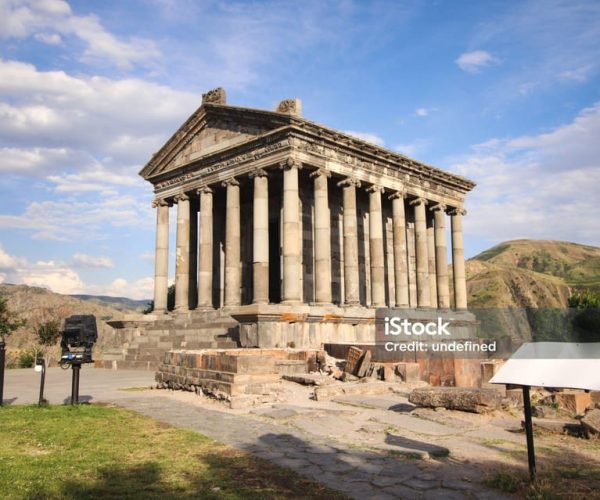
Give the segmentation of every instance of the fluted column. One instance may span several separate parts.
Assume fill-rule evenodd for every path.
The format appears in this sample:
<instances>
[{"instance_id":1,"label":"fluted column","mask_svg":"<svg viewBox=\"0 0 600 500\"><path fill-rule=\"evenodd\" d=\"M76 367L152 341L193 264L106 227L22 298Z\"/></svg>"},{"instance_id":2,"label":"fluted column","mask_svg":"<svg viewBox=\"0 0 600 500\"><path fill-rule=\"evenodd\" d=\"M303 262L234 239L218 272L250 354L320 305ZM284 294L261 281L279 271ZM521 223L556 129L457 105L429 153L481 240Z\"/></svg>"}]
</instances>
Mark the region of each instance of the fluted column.
<instances>
[{"instance_id":1,"label":"fluted column","mask_svg":"<svg viewBox=\"0 0 600 500\"><path fill-rule=\"evenodd\" d=\"M449 287L446 236L446 213L445 215L446 206L442 204L437 204L431 208L434 214L435 240L435 248L437 287L438 308L446 309L450 308Z\"/></svg>"},{"instance_id":2,"label":"fluted column","mask_svg":"<svg viewBox=\"0 0 600 500\"><path fill-rule=\"evenodd\" d=\"M430 298L430 306L436 308L438 307L437 302L438 302L437 295L436 259L435 250L435 234L433 214L426 212L427 240L428 270Z\"/></svg>"},{"instance_id":3,"label":"fluted column","mask_svg":"<svg viewBox=\"0 0 600 500\"><path fill-rule=\"evenodd\" d=\"M449 212L451 219L452 245L453 281L454 286L455 306L456 309L467 309L467 304L466 276L465 271L464 248L462 222L462 216L467 214L463 208L455 208Z\"/></svg>"},{"instance_id":4,"label":"fluted column","mask_svg":"<svg viewBox=\"0 0 600 500\"><path fill-rule=\"evenodd\" d=\"M189 252L190 204L188 195L181 193L174 198L177 205L176 253L175 295L175 309L178 311L185 311L189 310Z\"/></svg>"},{"instance_id":5,"label":"fluted column","mask_svg":"<svg viewBox=\"0 0 600 500\"><path fill-rule=\"evenodd\" d=\"M212 297L213 285L213 192L210 187L206 186L197 191L200 197L200 226L199 249L198 298L198 308L207 309L213 307Z\"/></svg>"},{"instance_id":6,"label":"fluted column","mask_svg":"<svg viewBox=\"0 0 600 500\"><path fill-rule=\"evenodd\" d=\"M428 270L428 249L425 207L427 201L423 198L416 198L409 203L414 207L415 231L416 265L417 297L417 307L430 307L430 296Z\"/></svg>"},{"instance_id":7,"label":"fluted column","mask_svg":"<svg viewBox=\"0 0 600 500\"><path fill-rule=\"evenodd\" d=\"M343 187L343 235L344 257L344 302L348 305L355 305L359 304L359 279L358 256L358 239L357 222L356 199L356 187L360 187L360 181L349 177L337 183Z\"/></svg>"},{"instance_id":8,"label":"fluted column","mask_svg":"<svg viewBox=\"0 0 600 500\"><path fill-rule=\"evenodd\" d=\"M293 159L289 159L279 165L283 172L283 232L282 236L283 270L283 287L282 302L289 303L296 303L302 301L301 288L301 245L300 222L299 192L298 173L301 168L301 164Z\"/></svg>"},{"instance_id":9,"label":"fluted column","mask_svg":"<svg viewBox=\"0 0 600 500\"><path fill-rule=\"evenodd\" d=\"M314 188L315 211L314 234L315 270L315 301L320 304L328 304L332 302L331 275L331 258L330 241L331 237L330 226L330 213L328 197L328 179L331 174L323 169L319 169L309 174L313 178Z\"/></svg>"},{"instance_id":10,"label":"fluted column","mask_svg":"<svg viewBox=\"0 0 600 500\"><path fill-rule=\"evenodd\" d=\"M373 185L366 189L369 194L369 237L370 259L371 287L371 307L385 307L385 279L384 258L383 235L383 224L381 202L381 194L383 190L382 186Z\"/></svg>"},{"instance_id":11,"label":"fluted column","mask_svg":"<svg viewBox=\"0 0 600 500\"><path fill-rule=\"evenodd\" d=\"M409 308L408 268L406 242L406 226L404 200L405 196L402 192L396 192L388 197L392 200L393 222L393 240L394 262L395 292L396 301L395 306L399 308Z\"/></svg>"},{"instance_id":12,"label":"fluted column","mask_svg":"<svg viewBox=\"0 0 600 500\"><path fill-rule=\"evenodd\" d=\"M154 313L167 313L168 281L168 254L169 232L169 203L165 200L155 200L152 205L157 211L155 259L154 299Z\"/></svg>"},{"instance_id":13,"label":"fluted column","mask_svg":"<svg viewBox=\"0 0 600 500\"><path fill-rule=\"evenodd\" d=\"M269 219L268 196L268 179L267 174L264 170L260 169L251 173L250 178L254 181L253 209L253 303L269 303Z\"/></svg>"},{"instance_id":14,"label":"fluted column","mask_svg":"<svg viewBox=\"0 0 600 500\"><path fill-rule=\"evenodd\" d=\"M225 297L224 302L225 306L237 306L241 304L241 269L240 246L240 192L239 183L234 177L222 183L226 190L226 224L225 247Z\"/></svg>"}]
</instances>

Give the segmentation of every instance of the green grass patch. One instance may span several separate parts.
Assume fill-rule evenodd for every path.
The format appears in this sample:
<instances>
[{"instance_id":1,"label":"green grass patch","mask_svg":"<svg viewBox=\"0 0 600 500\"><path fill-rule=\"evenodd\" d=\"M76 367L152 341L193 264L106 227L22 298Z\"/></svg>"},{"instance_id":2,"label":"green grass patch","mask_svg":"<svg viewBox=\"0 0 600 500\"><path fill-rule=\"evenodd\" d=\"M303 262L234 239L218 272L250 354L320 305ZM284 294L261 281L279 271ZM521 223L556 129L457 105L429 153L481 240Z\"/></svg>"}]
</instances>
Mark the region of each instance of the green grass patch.
<instances>
[{"instance_id":1,"label":"green grass patch","mask_svg":"<svg viewBox=\"0 0 600 500\"><path fill-rule=\"evenodd\" d=\"M127 410L108 406L82 405L78 406L22 407L0 407L0 497L4 499L61 498L67 499L96 498L140 499L201 498L213 499L294 498L346 498L317 483L303 478L293 472L216 442L198 433L174 428Z\"/></svg>"}]
</instances>

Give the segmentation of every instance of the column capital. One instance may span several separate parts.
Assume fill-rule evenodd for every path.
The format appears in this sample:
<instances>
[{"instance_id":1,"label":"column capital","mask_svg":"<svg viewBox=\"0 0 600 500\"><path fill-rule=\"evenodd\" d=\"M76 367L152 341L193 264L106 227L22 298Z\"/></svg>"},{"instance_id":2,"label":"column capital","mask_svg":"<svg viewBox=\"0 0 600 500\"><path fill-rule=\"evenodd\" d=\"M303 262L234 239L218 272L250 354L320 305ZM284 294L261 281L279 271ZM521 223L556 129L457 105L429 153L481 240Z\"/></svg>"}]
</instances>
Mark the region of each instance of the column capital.
<instances>
[{"instance_id":1,"label":"column capital","mask_svg":"<svg viewBox=\"0 0 600 500\"><path fill-rule=\"evenodd\" d=\"M406 192L402 190L403 191L393 191L388 197L388 199L392 200L400 198L403 199L407 198L406 197Z\"/></svg>"},{"instance_id":2,"label":"column capital","mask_svg":"<svg viewBox=\"0 0 600 500\"><path fill-rule=\"evenodd\" d=\"M346 177L346 178L338 182L337 185L339 187L360 187L361 185L361 181L353 177Z\"/></svg>"},{"instance_id":3,"label":"column capital","mask_svg":"<svg viewBox=\"0 0 600 500\"><path fill-rule=\"evenodd\" d=\"M323 176L330 178L331 176L331 172L327 170L322 168L318 168L310 173L308 177L313 178Z\"/></svg>"},{"instance_id":4,"label":"column capital","mask_svg":"<svg viewBox=\"0 0 600 500\"><path fill-rule=\"evenodd\" d=\"M417 206L423 204L423 205L427 205L428 203L427 199L426 199L423 197L419 197L412 199L409 203L409 205L413 206Z\"/></svg>"},{"instance_id":5,"label":"column capital","mask_svg":"<svg viewBox=\"0 0 600 500\"><path fill-rule=\"evenodd\" d=\"M221 183L222 187L226 187L230 185L233 186L239 186L239 181L234 177L230 177L232 178L227 179Z\"/></svg>"},{"instance_id":6,"label":"column capital","mask_svg":"<svg viewBox=\"0 0 600 500\"><path fill-rule=\"evenodd\" d=\"M213 192L212 188L209 188L211 187L207 185L202 187L201 187L196 190L196 194L200 195L200 194L204 193L205 194L212 194Z\"/></svg>"},{"instance_id":7,"label":"column capital","mask_svg":"<svg viewBox=\"0 0 600 500\"><path fill-rule=\"evenodd\" d=\"M384 188L383 187L379 185L374 184L365 188L368 193L382 193L384 192Z\"/></svg>"},{"instance_id":8,"label":"column capital","mask_svg":"<svg viewBox=\"0 0 600 500\"><path fill-rule=\"evenodd\" d=\"M294 158L289 157L285 160L279 163L279 168L282 170L288 170L293 168L297 168L298 170L302 169L302 165L301 162Z\"/></svg>"},{"instance_id":9,"label":"column capital","mask_svg":"<svg viewBox=\"0 0 600 500\"><path fill-rule=\"evenodd\" d=\"M152 201L152 208L163 207L167 206L168 207L172 206L172 203L163 198L159 198Z\"/></svg>"},{"instance_id":10,"label":"column capital","mask_svg":"<svg viewBox=\"0 0 600 500\"><path fill-rule=\"evenodd\" d=\"M467 211L462 207L454 207L452 208L451 208L447 211L448 215L452 216L456 216L458 215L463 216L467 215Z\"/></svg>"},{"instance_id":11,"label":"column capital","mask_svg":"<svg viewBox=\"0 0 600 500\"><path fill-rule=\"evenodd\" d=\"M180 201L189 201L189 196L184 192L177 194L174 198L174 202L177 203Z\"/></svg>"},{"instance_id":12,"label":"column capital","mask_svg":"<svg viewBox=\"0 0 600 500\"><path fill-rule=\"evenodd\" d=\"M249 173L249 178L251 179L263 177L268 177L268 172L263 169L258 169Z\"/></svg>"},{"instance_id":13,"label":"column capital","mask_svg":"<svg viewBox=\"0 0 600 500\"><path fill-rule=\"evenodd\" d=\"M430 210L433 212L440 211L445 212L447 208L446 204L438 203L430 207Z\"/></svg>"}]
</instances>

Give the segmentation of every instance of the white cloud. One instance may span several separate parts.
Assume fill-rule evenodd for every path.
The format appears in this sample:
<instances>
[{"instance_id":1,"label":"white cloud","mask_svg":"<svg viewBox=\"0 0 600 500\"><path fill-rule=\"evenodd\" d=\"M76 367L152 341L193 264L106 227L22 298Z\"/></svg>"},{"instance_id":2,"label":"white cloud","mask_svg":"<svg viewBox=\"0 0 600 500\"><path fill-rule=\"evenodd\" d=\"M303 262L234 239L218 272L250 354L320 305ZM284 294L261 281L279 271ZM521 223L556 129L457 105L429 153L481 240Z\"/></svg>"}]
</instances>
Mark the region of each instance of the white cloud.
<instances>
[{"instance_id":1,"label":"white cloud","mask_svg":"<svg viewBox=\"0 0 600 500\"><path fill-rule=\"evenodd\" d=\"M115 266L112 261L109 257L101 256L93 256L77 252L73 256L73 266L77 267L88 268L111 268Z\"/></svg>"},{"instance_id":2,"label":"white cloud","mask_svg":"<svg viewBox=\"0 0 600 500\"><path fill-rule=\"evenodd\" d=\"M384 146L385 143L383 139L377 135L373 133L367 132L361 132L349 130L346 130L342 132L352 136L373 144L379 146Z\"/></svg>"},{"instance_id":3,"label":"white cloud","mask_svg":"<svg viewBox=\"0 0 600 500\"><path fill-rule=\"evenodd\" d=\"M415 115L420 117L424 117L428 116L429 112L427 108L419 108L415 110Z\"/></svg>"},{"instance_id":4,"label":"white cloud","mask_svg":"<svg viewBox=\"0 0 600 500\"><path fill-rule=\"evenodd\" d=\"M8 254L0 244L0 283L24 284L26 285L46 288L56 293L67 294L83 294L121 296L136 299L147 299L153 297L153 278L147 277L135 280L130 282L123 278L117 278L108 285L86 285L77 273L66 264L56 260L30 262L25 258ZM104 264L113 263L105 257L94 257L80 253L75 253L73 261L83 263L90 267L108 267Z\"/></svg>"},{"instance_id":5,"label":"white cloud","mask_svg":"<svg viewBox=\"0 0 600 500\"><path fill-rule=\"evenodd\" d=\"M600 245L600 220L597 216L598 187L600 183L600 143L597 139L600 133L600 102L592 107L582 110L572 122L543 134L505 139L493 139L473 148L473 153L454 162L452 169L460 174L471 178L478 183L474 191L467 196L469 215L465 220L468 232L497 241L523 237L565 240Z\"/></svg>"},{"instance_id":6,"label":"white cloud","mask_svg":"<svg viewBox=\"0 0 600 500\"><path fill-rule=\"evenodd\" d=\"M36 33L34 36L35 39L43 43L50 45L59 45L62 43L62 39L60 35L56 33Z\"/></svg>"},{"instance_id":7,"label":"white cloud","mask_svg":"<svg viewBox=\"0 0 600 500\"><path fill-rule=\"evenodd\" d=\"M468 52L461 54L455 61L458 66L463 70L470 73L476 73L493 63L498 63L499 61L488 52L481 50L475 50L477 51Z\"/></svg>"},{"instance_id":8,"label":"white cloud","mask_svg":"<svg viewBox=\"0 0 600 500\"><path fill-rule=\"evenodd\" d=\"M127 40L120 39L106 30L95 15L79 16L74 14L67 2L59 0L10 0L0 3L0 37L22 39L33 35L36 39L45 43L56 44L61 42L61 35L76 37L85 43L85 49L81 57L82 61L90 62L105 61L110 62L124 69L131 69L134 64L145 63L159 58L162 54L155 43L149 40L132 37Z\"/></svg>"}]
</instances>

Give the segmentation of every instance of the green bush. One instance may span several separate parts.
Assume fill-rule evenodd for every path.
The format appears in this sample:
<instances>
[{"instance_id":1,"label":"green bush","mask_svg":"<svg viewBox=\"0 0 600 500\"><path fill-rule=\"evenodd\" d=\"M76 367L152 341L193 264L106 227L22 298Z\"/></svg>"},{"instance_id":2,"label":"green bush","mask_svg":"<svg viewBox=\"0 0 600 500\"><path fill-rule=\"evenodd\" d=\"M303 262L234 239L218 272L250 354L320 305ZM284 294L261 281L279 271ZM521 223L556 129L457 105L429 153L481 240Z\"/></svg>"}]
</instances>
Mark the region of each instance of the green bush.
<instances>
[{"instance_id":1,"label":"green bush","mask_svg":"<svg viewBox=\"0 0 600 500\"><path fill-rule=\"evenodd\" d=\"M19 356L19 368L30 368L34 366L35 361L35 357L33 353L29 351L23 351Z\"/></svg>"}]
</instances>

